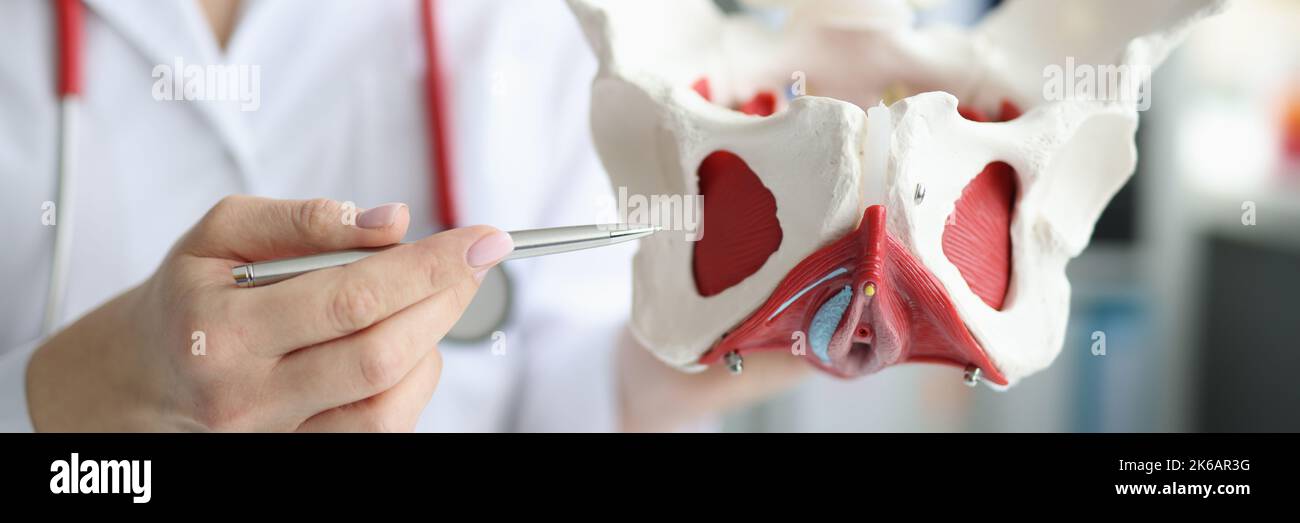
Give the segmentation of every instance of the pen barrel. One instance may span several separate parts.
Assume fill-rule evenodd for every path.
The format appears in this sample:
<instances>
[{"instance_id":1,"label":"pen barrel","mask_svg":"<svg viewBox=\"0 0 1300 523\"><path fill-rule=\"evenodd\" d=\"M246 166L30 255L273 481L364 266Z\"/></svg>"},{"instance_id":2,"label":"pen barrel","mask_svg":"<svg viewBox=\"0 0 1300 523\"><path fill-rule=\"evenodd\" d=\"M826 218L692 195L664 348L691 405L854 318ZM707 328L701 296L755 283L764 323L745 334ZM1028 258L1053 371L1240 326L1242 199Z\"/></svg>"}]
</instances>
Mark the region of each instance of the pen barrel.
<instances>
[{"instance_id":1,"label":"pen barrel","mask_svg":"<svg viewBox=\"0 0 1300 523\"><path fill-rule=\"evenodd\" d=\"M593 230L593 226L573 226L510 232L515 249L501 261L506 261L572 251L603 246L611 243L609 231Z\"/></svg>"},{"instance_id":2,"label":"pen barrel","mask_svg":"<svg viewBox=\"0 0 1300 523\"><path fill-rule=\"evenodd\" d=\"M605 224L516 231L508 233L514 243L514 250L500 261L505 261L592 248L620 243L646 237L659 229L650 227L637 227L631 228L621 224ZM253 287L272 284L312 271L349 264L403 244L397 244L385 247L347 250L276 260L251 263L234 267L231 272L238 287Z\"/></svg>"},{"instance_id":3,"label":"pen barrel","mask_svg":"<svg viewBox=\"0 0 1300 523\"><path fill-rule=\"evenodd\" d=\"M346 250L242 265L232 269L236 284L241 287L251 287L267 285L317 270L346 265L366 258L389 247L379 248Z\"/></svg>"}]
</instances>

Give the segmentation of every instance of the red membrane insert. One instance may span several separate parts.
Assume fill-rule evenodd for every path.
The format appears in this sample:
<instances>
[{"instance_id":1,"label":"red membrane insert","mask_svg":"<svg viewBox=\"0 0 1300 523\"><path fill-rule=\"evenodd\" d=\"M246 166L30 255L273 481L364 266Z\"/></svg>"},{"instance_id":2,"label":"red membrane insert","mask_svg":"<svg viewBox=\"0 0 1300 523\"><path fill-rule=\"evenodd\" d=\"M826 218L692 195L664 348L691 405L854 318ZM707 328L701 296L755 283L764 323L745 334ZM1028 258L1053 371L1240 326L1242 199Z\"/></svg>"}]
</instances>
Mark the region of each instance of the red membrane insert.
<instances>
[{"instance_id":1,"label":"red membrane insert","mask_svg":"<svg viewBox=\"0 0 1300 523\"><path fill-rule=\"evenodd\" d=\"M697 291L701 296L714 296L741 282L759 270L782 243L783 233L776 213L777 209L775 197L743 159L729 151L717 151L705 158L698 169L699 192L703 196L702 235L693 245L692 271Z\"/></svg>"}]
</instances>

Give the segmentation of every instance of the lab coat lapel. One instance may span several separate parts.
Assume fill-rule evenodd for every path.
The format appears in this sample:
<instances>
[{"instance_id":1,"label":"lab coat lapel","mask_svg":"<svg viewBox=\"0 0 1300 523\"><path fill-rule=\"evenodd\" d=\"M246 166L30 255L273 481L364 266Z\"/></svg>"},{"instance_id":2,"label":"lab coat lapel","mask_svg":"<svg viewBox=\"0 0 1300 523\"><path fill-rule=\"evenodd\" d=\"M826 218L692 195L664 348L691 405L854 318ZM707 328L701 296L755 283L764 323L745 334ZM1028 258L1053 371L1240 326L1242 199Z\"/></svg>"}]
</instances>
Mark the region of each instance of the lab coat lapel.
<instances>
[{"instance_id":1,"label":"lab coat lapel","mask_svg":"<svg viewBox=\"0 0 1300 523\"><path fill-rule=\"evenodd\" d=\"M137 48L148 62L173 66L179 56L188 64L206 65L223 63L220 51L210 34L211 30L192 1L114 0L85 0L86 5L112 29ZM201 101L186 101L186 105L200 112L216 133L220 141L232 157L244 187L251 187L251 182L254 153L250 133L239 111L225 104Z\"/></svg>"}]
</instances>

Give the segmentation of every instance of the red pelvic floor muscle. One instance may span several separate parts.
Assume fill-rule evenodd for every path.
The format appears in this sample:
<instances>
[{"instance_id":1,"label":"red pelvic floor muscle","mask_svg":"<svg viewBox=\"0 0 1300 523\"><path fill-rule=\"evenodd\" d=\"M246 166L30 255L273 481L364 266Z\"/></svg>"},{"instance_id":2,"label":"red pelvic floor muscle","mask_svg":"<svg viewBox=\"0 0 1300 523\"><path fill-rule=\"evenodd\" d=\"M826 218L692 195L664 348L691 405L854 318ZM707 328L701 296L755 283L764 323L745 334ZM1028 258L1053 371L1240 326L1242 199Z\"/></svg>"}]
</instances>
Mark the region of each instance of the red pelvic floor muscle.
<instances>
[{"instance_id":1,"label":"red pelvic floor muscle","mask_svg":"<svg viewBox=\"0 0 1300 523\"><path fill-rule=\"evenodd\" d=\"M703 198L703 235L694 245L692 265L697 292L702 296L713 296L739 283L759 270L780 245L783 235L776 213L776 199L759 178L739 156L727 151L717 151L705 158L698 169L699 191Z\"/></svg>"},{"instance_id":2,"label":"red pelvic floor muscle","mask_svg":"<svg viewBox=\"0 0 1300 523\"><path fill-rule=\"evenodd\" d=\"M832 362L829 366L809 355L810 363L834 375L848 377L874 372L885 366L910 362L928 362L959 366L975 365L994 383L1005 384L1006 380L970 333L938 280L896 240L885 231L885 209L879 205L867 209L858 230L849 233L812 254L790 271L764 303L739 325L711 347L699 360L703 364L712 364L730 352L746 353L769 350L791 350L792 333L807 332L814 313L830 296L846 285L855 290L851 305L839 324L831 343ZM849 268L850 272L824 282L801 297L799 291L838 267ZM862 290L870 282L876 295L868 297ZM854 354L853 347L869 346L868 352ZM898 355L888 361L880 359L885 352ZM893 345L883 352L878 344ZM779 309L789 301L789 308Z\"/></svg>"},{"instance_id":3,"label":"red pelvic floor muscle","mask_svg":"<svg viewBox=\"0 0 1300 523\"><path fill-rule=\"evenodd\" d=\"M956 267L973 292L992 308L1002 310L1007 292L1012 268L1011 241L1009 231L1017 192L1015 170L1004 162L992 162L964 188L944 229L942 243L943 253Z\"/></svg>"}]
</instances>

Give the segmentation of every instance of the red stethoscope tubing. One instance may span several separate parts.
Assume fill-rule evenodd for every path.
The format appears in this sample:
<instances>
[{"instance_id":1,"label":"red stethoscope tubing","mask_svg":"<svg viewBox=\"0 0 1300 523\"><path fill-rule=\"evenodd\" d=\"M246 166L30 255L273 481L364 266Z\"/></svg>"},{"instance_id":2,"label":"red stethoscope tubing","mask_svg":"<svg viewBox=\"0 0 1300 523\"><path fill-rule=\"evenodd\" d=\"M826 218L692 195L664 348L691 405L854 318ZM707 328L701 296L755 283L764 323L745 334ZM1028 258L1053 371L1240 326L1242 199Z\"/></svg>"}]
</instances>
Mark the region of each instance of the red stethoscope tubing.
<instances>
[{"instance_id":1,"label":"red stethoscope tubing","mask_svg":"<svg viewBox=\"0 0 1300 523\"><path fill-rule=\"evenodd\" d=\"M452 175L452 149L450 145L447 96L447 91L437 32L437 13L434 0L421 0L421 19L426 65L425 83L427 120L429 126L431 166L433 174L432 196L436 204L436 220L443 227L449 229L458 226L458 212L455 199L455 185Z\"/></svg>"},{"instance_id":2,"label":"red stethoscope tubing","mask_svg":"<svg viewBox=\"0 0 1300 523\"><path fill-rule=\"evenodd\" d=\"M435 0L421 0L421 28L426 65L425 90L429 140L430 168L433 180L431 190L436 212L433 217L442 228L454 228L459 224L452 167L447 98L448 94L438 40ZM84 8L81 0L54 0L56 32L59 44L57 51L58 69L57 89L60 99L79 96L83 88Z\"/></svg>"},{"instance_id":3,"label":"red stethoscope tubing","mask_svg":"<svg viewBox=\"0 0 1300 523\"><path fill-rule=\"evenodd\" d=\"M54 0L56 33L59 44L57 51L58 56L57 85L58 95L62 98L80 95L82 90L82 65L84 38L82 29L83 25L84 8L80 0Z\"/></svg>"}]
</instances>

